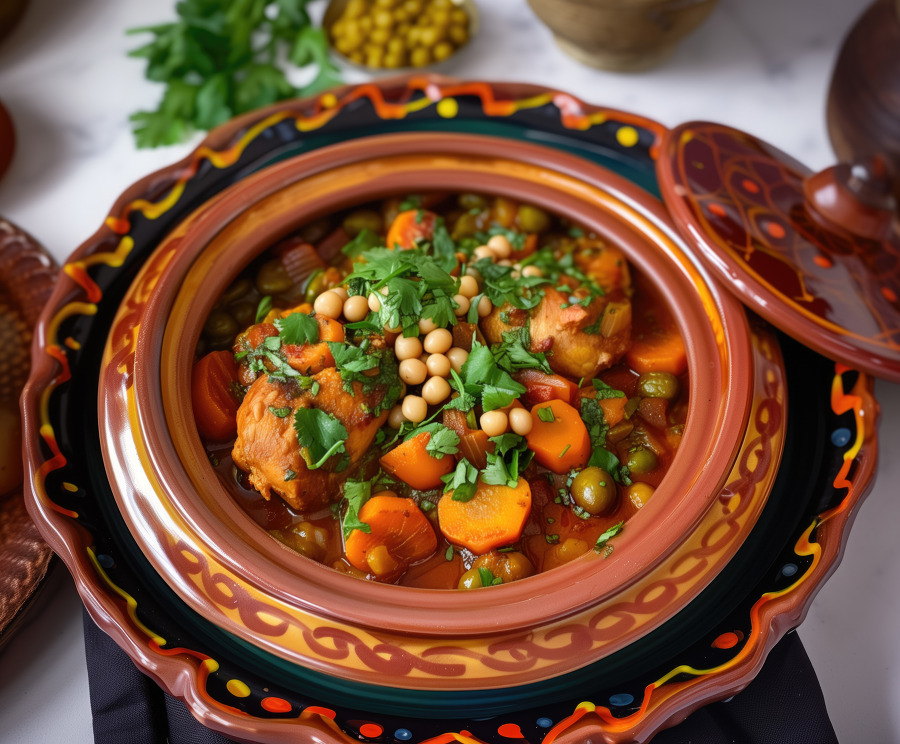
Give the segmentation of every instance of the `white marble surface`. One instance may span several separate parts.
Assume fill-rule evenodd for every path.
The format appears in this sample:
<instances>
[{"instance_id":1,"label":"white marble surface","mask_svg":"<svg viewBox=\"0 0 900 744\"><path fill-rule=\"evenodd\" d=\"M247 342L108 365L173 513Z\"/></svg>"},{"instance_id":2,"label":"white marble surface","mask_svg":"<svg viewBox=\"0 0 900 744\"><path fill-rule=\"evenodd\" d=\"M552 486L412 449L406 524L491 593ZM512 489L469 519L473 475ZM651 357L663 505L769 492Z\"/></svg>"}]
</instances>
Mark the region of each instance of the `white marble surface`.
<instances>
[{"instance_id":1,"label":"white marble surface","mask_svg":"<svg viewBox=\"0 0 900 744\"><path fill-rule=\"evenodd\" d=\"M582 67L561 55L523 0L481 0L483 31L451 71L462 77L521 80L560 87L588 100L640 113L671 125L692 119L709 119L743 128L768 140L817 169L833 159L824 125L824 104L829 76L841 38L866 4L866 0L723 0L707 23L659 70L635 75L612 75ZM188 146L152 151L135 151L127 119L132 110L153 105L161 90L143 80L141 64L124 56L137 40L124 37L125 28L168 19L173 3L138 0L33 0L26 19L0 47L0 97L11 112L19 133L19 148L10 174L0 184L0 213L36 235L60 261L99 226L116 196L132 181L186 154ZM900 480L900 388L882 382L877 389L882 406L880 478L851 531L843 563L818 596L799 632L817 669L840 741L900 741L900 649L895 630L900 612L900 562L895 559L900 506L893 484ZM62 570L52 579L26 626L0 656L0 741L24 744L53 741L85 742L92 738L78 598L66 573Z\"/></svg>"}]
</instances>

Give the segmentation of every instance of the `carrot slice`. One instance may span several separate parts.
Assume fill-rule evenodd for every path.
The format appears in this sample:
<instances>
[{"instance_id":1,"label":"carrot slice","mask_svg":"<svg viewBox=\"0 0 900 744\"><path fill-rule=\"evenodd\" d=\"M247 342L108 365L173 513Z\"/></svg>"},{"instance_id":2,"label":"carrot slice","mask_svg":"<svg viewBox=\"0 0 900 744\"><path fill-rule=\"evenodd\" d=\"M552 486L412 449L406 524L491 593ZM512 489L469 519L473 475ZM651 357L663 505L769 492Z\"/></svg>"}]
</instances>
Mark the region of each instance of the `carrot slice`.
<instances>
[{"instance_id":1,"label":"carrot slice","mask_svg":"<svg viewBox=\"0 0 900 744\"><path fill-rule=\"evenodd\" d=\"M443 409L443 424L454 431L460 437L459 454L477 468L482 470L487 464L487 454L494 452L494 444L490 442L486 433L480 429L474 430L469 428L466 419L466 414L456 409Z\"/></svg>"},{"instance_id":2,"label":"carrot slice","mask_svg":"<svg viewBox=\"0 0 900 744\"><path fill-rule=\"evenodd\" d=\"M233 392L233 384L238 381L238 372L237 365L231 352L225 350L210 352L195 363L192 369L191 382L192 407L196 423L201 436L205 440L215 442L223 442L234 438L238 432L236 419L239 403Z\"/></svg>"},{"instance_id":3,"label":"carrot slice","mask_svg":"<svg viewBox=\"0 0 900 744\"><path fill-rule=\"evenodd\" d=\"M352 531L345 541L345 555L350 564L361 571L374 574L377 579L384 581L393 581L401 575L409 565L426 558L437 549L437 538L429 521L413 499L400 497L389 491L371 497L358 512L359 520L371 527L369 534L358 529Z\"/></svg>"},{"instance_id":4,"label":"carrot slice","mask_svg":"<svg viewBox=\"0 0 900 744\"><path fill-rule=\"evenodd\" d=\"M534 369L528 369L517 372L514 376L516 380L526 388L526 392L521 396L522 404L529 408L539 403L555 399L559 399L571 404L577 403L579 397L577 385L561 375L555 374L549 375Z\"/></svg>"},{"instance_id":5,"label":"carrot slice","mask_svg":"<svg viewBox=\"0 0 900 744\"><path fill-rule=\"evenodd\" d=\"M491 485L479 481L475 495L468 501L453 501L453 491L444 494L438 503L438 518L441 531L448 541L466 548L479 555L517 541L531 512L531 490L526 480L519 478L514 489L504 485Z\"/></svg>"},{"instance_id":6,"label":"carrot slice","mask_svg":"<svg viewBox=\"0 0 900 744\"><path fill-rule=\"evenodd\" d=\"M442 484L441 477L451 472L455 466L454 458L446 454L439 459L431 455L426 448L431 439L431 433L425 432L403 442L380 458L381 467L392 476L398 478L417 490L426 490L436 488Z\"/></svg>"},{"instance_id":7,"label":"carrot slice","mask_svg":"<svg viewBox=\"0 0 900 744\"><path fill-rule=\"evenodd\" d=\"M415 246L416 240L420 239L431 240L438 217L435 213L425 210L413 209L400 212L394 220L387 234L386 243L388 248L410 249Z\"/></svg>"},{"instance_id":8,"label":"carrot slice","mask_svg":"<svg viewBox=\"0 0 900 744\"><path fill-rule=\"evenodd\" d=\"M644 311L633 318L632 344L626 355L629 365L640 374L655 371L667 372L677 375L684 373L687 367L687 356L683 341L672 318L664 307L652 302L646 304Z\"/></svg>"},{"instance_id":9,"label":"carrot slice","mask_svg":"<svg viewBox=\"0 0 900 744\"><path fill-rule=\"evenodd\" d=\"M611 427L615 425L624 419L625 409L628 399L623 397L601 399L597 401L603 411L606 424Z\"/></svg>"},{"instance_id":10,"label":"carrot slice","mask_svg":"<svg viewBox=\"0 0 900 744\"><path fill-rule=\"evenodd\" d=\"M339 342L344 341L345 336L343 324L336 320L317 314L315 318L319 327L320 342L315 344L304 344L300 345L286 344L281 348L289 364L298 371L304 374L315 374L326 368L335 366L335 361L326 341Z\"/></svg>"},{"instance_id":11,"label":"carrot slice","mask_svg":"<svg viewBox=\"0 0 900 744\"><path fill-rule=\"evenodd\" d=\"M556 473L564 473L573 468L582 468L587 464L591 454L591 444L589 435L578 410L562 400L551 400L534 406L531 410L533 422L532 430L526 436L528 446L535 452L535 459L539 464ZM547 410L551 413L540 413Z\"/></svg>"}]
</instances>

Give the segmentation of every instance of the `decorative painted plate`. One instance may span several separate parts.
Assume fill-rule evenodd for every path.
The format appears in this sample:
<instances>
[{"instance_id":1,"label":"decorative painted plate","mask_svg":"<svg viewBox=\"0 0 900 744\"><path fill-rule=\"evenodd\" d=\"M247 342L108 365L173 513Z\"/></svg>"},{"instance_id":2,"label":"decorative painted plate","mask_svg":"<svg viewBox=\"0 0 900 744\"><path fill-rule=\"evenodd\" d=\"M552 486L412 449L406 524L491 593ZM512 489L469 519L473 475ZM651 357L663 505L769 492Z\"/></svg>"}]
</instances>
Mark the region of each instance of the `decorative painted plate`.
<instances>
[{"instance_id":1,"label":"decorative painted plate","mask_svg":"<svg viewBox=\"0 0 900 744\"><path fill-rule=\"evenodd\" d=\"M525 742L643 741L705 703L731 695L749 682L775 643L802 620L817 588L836 566L851 519L875 473L876 409L870 377L830 362L754 319L757 353L772 364L759 364L763 394L755 407L744 453L716 506L724 515L745 508L740 494L768 468L765 441L784 436L783 462L752 528L735 555L693 602L668 622L606 658L577 694L551 680L540 682L541 704L521 704L534 690L510 688L508 699L486 711L478 691L455 691L444 708L425 712L393 688L354 689L352 683L330 681L360 704L348 707L304 671L219 628L181 602L154 570L131 537L107 483L100 453L95 398L82 392L96 389L102 352L114 315L138 270L171 229L205 201L242 178L277 161L337 141L380 132L436 130L486 133L551 145L601 164L656 194L654 160L664 128L646 119L585 104L566 94L533 86L468 83L416 77L346 88L244 117L212 133L191 157L136 184L118 200L104 226L64 267L69 279L44 315L42 343L35 350L35 371L26 393L28 458L34 484L31 507L49 541L66 562L93 617L146 672L183 700L203 723L234 738L267 742L296 741L299 734L326 742ZM330 652L338 656L351 650L336 642ZM781 368L786 378L777 392Z\"/></svg>"}]
</instances>

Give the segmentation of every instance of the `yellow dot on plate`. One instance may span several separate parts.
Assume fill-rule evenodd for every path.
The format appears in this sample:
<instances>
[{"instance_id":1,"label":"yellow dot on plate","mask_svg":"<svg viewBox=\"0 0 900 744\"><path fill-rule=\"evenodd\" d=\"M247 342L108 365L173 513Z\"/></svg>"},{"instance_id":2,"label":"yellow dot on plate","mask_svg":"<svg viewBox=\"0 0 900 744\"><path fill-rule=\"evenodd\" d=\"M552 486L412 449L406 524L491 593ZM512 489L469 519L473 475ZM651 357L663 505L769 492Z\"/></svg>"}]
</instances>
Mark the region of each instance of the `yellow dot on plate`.
<instances>
[{"instance_id":1,"label":"yellow dot on plate","mask_svg":"<svg viewBox=\"0 0 900 744\"><path fill-rule=\"evenodd\" d=\"M63 487L68 491L73 493L78 491L78 486L72 483L67 482L63 482Z\"/></svg>"},{"instance_id":2,"label":"yellow dot on plate","mask_svg":"<svg viewBox=\"0 0 900 744\"><path fill-rule=\"evenodd\" d=\"M237 679L231 679L226 684L226 688L233 696L241 698L248 697L251 691L247 684Z\"/></svg>"},{"instance_id":3,"label":"yellow dot on plate","mask_svg":"<svg viewBox=\"0 0 900 744\"><path fill-rule=\"evenodd\" d=\"M458 103L455 98L445 98L438 102L436 109L439 115L445 118L452 118L456 116L459 110Z\"/></svg>"},{"instance_id":4,"label":"yellow dot on plate","mask_svg":"<svg viewBox=\"0 0 900 744\"><path fill-rule=\"evenodd\" d=\"M331 93L324 93L320 99L320 103L323 108L329 109L334 107L337 103L337 99L335 95Z\"/></svg>"},{"instance_id":5,"label":"yellow dot on plate","mask_svg":"<svg viewBox=\"0 0 900 744\"><path fill-rule=\"evenodd\" d=\"M639 139L639 134L635 128L628 126L623 126L617 130L616 135L617 140L623 147L631 147L637 144Z\"/></svg>"}]
</instances>

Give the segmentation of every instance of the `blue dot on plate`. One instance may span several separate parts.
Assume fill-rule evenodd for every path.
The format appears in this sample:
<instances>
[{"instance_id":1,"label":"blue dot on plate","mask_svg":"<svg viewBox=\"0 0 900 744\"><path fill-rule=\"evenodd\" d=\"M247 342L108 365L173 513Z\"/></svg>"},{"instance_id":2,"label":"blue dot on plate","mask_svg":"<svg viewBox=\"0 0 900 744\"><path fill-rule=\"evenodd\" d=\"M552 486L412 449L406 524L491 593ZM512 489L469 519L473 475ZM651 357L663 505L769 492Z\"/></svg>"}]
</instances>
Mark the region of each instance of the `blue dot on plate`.
<instances>
[{"instance_id":1,"label":"blue dot on plate","mask_svg":"<svg viewBox=\"0 0 900 744\"><path fill-rule=\"evenodd\" d=\"M795 575L799 570L797 565L792 563L788 563L783 566L781 570L782 575L786 577L790 577Z\"/></svg>"},{"instance_id":2,"label":"blue dot on plate","mask_svg":"<svg viewBox=\"0 0 900 744\"><path fill-rule=\"evenodd\" d=\"M538 727L545 728L550 728L553 722L550 718L542 717L537 719L536 723Z\"/></svg>"},{"instance_id":3,"label":"blue dot on plate","mask_svg":"<svg viewBox=\"0 0 900 744\"><path fill-rule=\"evenodd\" d=\"M610 696L609 701L612 706L621 707L631 705L634 701L634 696L627 693L621 693Z\"/></svg>"},{"instance_id":4,"label":"blue dot on plate","mask_svg":"<svg viewBox=\"0 0 900 744\"><path fill-rule=\"evenodd\" d=\"M110 568L115 565L115 561L110 555L106 554L98 554L97 559L98 563L104 568Z\"/></svg>"},{"instance_id":5,"label":"blue dot on plate","mask_svg":"<svg viewBox=\"0 0 900 744\"><path fill-rule=\"evenodd\" d=\"M851 438L851 433L849 429L842 427L833 431L831 435L832 444L838 447L841 447L847 444Z\"/></svg>"},{"instance_id":6,"label":"blue dot on plate","mask_svg":"<svg viewBox=\"0 0 900 744\"><path fill-rule=\"evenodd\" d=\"M394 736L397 740L404 741L409 741L412 737L412 732L404 728L400 728L394 732Z\"/></svg>"}]
</instances>

